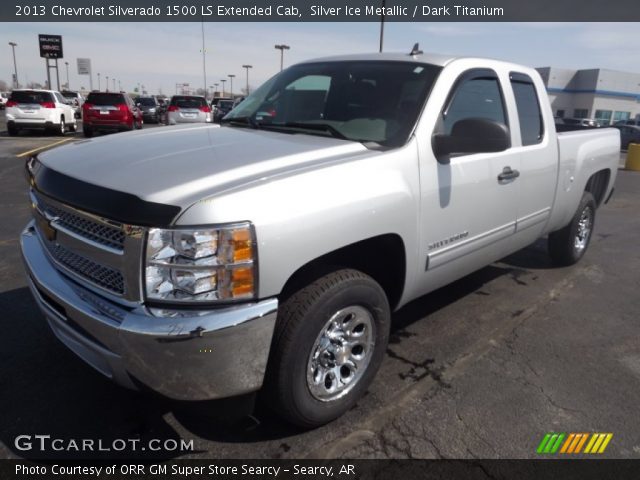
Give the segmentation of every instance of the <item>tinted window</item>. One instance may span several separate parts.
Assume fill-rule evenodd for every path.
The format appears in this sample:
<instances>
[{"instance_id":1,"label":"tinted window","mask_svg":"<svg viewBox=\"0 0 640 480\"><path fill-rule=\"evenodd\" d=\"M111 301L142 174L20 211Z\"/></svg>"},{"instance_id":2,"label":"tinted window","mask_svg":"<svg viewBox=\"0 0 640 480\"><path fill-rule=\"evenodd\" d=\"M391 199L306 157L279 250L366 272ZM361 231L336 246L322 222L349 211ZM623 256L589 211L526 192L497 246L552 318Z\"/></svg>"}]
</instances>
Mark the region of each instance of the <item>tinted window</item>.
<instances>
[{"instance_id":1,"label":"tinted window","mask_svg":"<svg viewBox=\"0 0 640 480\"><path fill-rule=\"evenodd\" d=\"M51 94L47 92L27 91L12 91L10 99L18 103L34 104L38 104L46 102L52 102L53 100Z\"/></svg>"},{"instance_id":2,"label":"tinted window","mask_svg":"<svg viewBox=\"0 0 640 480\"><path fill-rule=\"evenodd\" d=\"M72 99L76 99L77 97L77 93L68 91L64 92L61 92L61 93L65 98Z\"/></svg>"},{"instance_id":3,"label":"tinted window","mask_svg":"<svg viewBox=\"0 0 640 480\"><path fill-rule=\"evenodd\" d=\"M218 107L222 109L231 109L233 106L234 101L225 100L218 102Z\"/></svg>"},{"instance_id":4,"label":"tinted window","mask_svg":"<svg viewBox=\"0 0 640 480\"><path fill-rule=\"evenodd\" d=\"M96 92L93 92L88 95L87 102L96 105L102 105L104 106L121 104L126 103L124 98L122 94L116 94Z\"/></svg>"},{"instance_id":5,"label":"tinted window","mask_svg":"<svg viewBox=\"0 0 640 480\"><path fill-rule=\"evenodd\" d=\"M501 123L506 124L506 117L499 83L496 78L472 78L459 85L452 98L444 114L443 123L444 134L451 134L452 127L459 120L471 118L482 118L496 121Z\"/></svg>"},{"instance_id":6,"label":"tinted window","mask_svg":"<svg viewBox=\"0 0 640 480\"><path fill-rule=\"evenodd\" d=\"M574 112L574 117L577 118L584 118L588 117L588 109L575 109Z\"/></svg>"},{"instance_id":7,"label":"tinted window","mask_svg":"<svg viewBox=\"0 0 640 480\"><path fill-rule=\"evenodd\" d=\"M135 101L140 104L144 106L154 106L157 104L156 103L154 98L146 97L140 97Z\"/></svg>"},{"instance_id":8,"label":"tinted window","mask_svg":"<svg viewBox=\"0 0 640 480\"><path fill-rule=\"evenodd\" d=\"M524 75L518 74L530 81L511 80L511 84L514 92L519 119L522 145L531 145L539 143L542 139L543 135L543 123L536 91L534 86L530 79Z\"/></svg>"},{"instance_id":9,"label":"tinted window","mask_svg":"<svg viewBox=\"0 0 640 480\"><path fill-rule=\"evenodd\" d=\"M203 97L179 96L174 96L171 101L171 105L176 106L180 108L198 108L203 107L208 105Z\"/></svg>"}]
</instances>

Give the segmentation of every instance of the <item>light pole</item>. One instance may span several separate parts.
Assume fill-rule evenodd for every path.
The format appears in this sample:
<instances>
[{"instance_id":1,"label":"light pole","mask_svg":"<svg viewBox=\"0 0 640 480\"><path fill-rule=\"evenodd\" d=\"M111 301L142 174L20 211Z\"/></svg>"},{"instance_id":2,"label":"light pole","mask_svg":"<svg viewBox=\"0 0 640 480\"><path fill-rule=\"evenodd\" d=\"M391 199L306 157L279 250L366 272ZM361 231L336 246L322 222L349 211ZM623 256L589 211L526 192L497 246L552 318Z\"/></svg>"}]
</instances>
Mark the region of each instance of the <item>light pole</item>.
<instances>
[{"instance_id":1,"label":"light pole","mask_svg":"<svg viewBox=\"0 0 640 480\"><path fill-rule=\"evenodd\" d=\"M116 79L114 78L112 78L113 82L113 90L116 91Z\"/></svg>"},{"instance_id":2,"label":"light pole","mask_svg":"<svg viewBox=\"0 0 640 480\"><path fill-rule=\"evenodd\" d=\"M102 90L101 89L100 82L100 74L98 71L97 75L98 81L98 91Z\"/></svg>"},{"instance_id":3,"label":"light pole","mask_svg":"<svg viewBox=\"0 0 640 480\"><path fill-rule=\"evenodd\" d=\"M228 74L228 76L230 79L230 92L232 99L233 97L233 78L236 76L233 74Z\"/></svg>"},{"instance_id":4,"label":"light pole","mask_svg":"<svg viewBox=\"0 0 640 480\"><path fill-rule=\"evenodd\" d=\"M222 96L224 99L225 95L225 85L224 85L226 81L226 79L221 79L220 81L222 84Z\"/></svg>"},{"instance_id":5,"label":"light pole","mask_svg":"<svg viewBox=\"0 0 640 480\"><path fill-rule=\"evenodd\" d=\"M242 67L246 69L246 94L248 97L249 93L249 69L252 68L252 65L243 65Z\"/></svg>"},{"instance_id":6,"label":"light pole","mask_svg":"<svg viewBox=\"0 0 640 480\"><path fill-rule=\"evenodd\" d=\"M279 44L281 45L275 45L275 49L281 50L279 51L281 52L280 71L284 70L283 69L283 54L284 50L289 50L290 48L290 46L283 44Z\"/></svg>"},{"instance_id":7,"label":"light pole","mask_svg":"<svg viewBox=\"0 0 640 480\"><path fill-rule=\"evenodd\" d=\"M214 98L215 96L216 95L219 83L214 83L215 90L214 91Z\"/></svg>"},{"instance_id":8,"label":"light pole","mask_svg":"<svg viewBox=\"0 0 640 480\"><path fill-rule=\"evenodd\" d=\"M203 70L204 84L203 84L205 92L205 101L207 97L207 88L206 69L206 65L205 52L206 54L205 45L204 26L204 22L202 18L201 24L202 34L202 50Z\"/></svg>"},{"instance_id":9,"label":"light pole","mask_svg":"<svg viewBox=\"0 0 640 480\"><path fill-rule=\"evenodd\" d=\"M105 91L107 91L108 93L109 81L109 76L106 76L106 87Z\"/></svg>"},{"instance_id":10,"label":"light pole","mask_svg":"<svg viewBox=\"0 0 640 480\"><path fill-rule=\"evenodd\" d=\"M18 44L14 42L9 42L9 44L12 48L13 53L14 69L14 88L19 88L16 59L15 52L15 48Z\"/></svg>"},{"instance_id":11,"label":"light pole","mask_svg":"<svg viewBox=\"0 0 640 480\"><path fill-rule=\"evenodd\" d=\"M70 90L69 79L69 62L65 61L66 71L66 86L67 90Z\"/></svg>"}]
</instances>

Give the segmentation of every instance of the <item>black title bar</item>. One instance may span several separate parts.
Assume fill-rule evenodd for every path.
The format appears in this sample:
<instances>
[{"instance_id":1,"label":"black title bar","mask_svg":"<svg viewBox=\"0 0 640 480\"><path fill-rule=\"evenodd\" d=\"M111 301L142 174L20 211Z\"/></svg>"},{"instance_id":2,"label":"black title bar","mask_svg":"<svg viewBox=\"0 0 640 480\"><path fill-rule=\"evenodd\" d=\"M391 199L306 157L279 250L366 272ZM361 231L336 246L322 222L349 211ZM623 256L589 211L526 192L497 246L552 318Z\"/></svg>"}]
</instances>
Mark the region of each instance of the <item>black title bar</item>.
<instances>
[{"instance_id":1,"label":"black title bar","mask_svg":"<svg viewBox=\"0 0 640 480\"><path fill-rule=\"evenodd\" d=\"M504 22L635 22L640 21L640 3L636 0L618 0L606 2L599 0L388 0L247 0L38 0L33 1L16 0L0 2L0 22L186 22L190 21L223 22L379 22L383 16L386 22Z\"/></svg>"}]
</instances>

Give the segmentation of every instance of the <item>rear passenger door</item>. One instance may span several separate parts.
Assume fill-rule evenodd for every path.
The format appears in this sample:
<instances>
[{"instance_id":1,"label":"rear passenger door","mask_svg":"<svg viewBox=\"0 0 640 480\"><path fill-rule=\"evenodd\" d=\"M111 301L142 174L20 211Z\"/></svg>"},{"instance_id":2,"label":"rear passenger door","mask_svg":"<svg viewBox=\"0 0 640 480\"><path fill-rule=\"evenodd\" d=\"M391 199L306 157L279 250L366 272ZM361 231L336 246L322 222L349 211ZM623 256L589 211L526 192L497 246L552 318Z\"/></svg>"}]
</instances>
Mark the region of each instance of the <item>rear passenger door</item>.
<instances>
[{"instance_id":1,"label":"rear passenger door","mask_svg":"<svg viewBox=\"0 0 640 480\"><path fill-rule=\"evenodd\" d=\"M545 126L536 87L533 80L529 75L518 72L509 72L510 85L514 96L517 113L513 123L514 152L519 152L521 173L518 183L518 207L516 228L518 245L524 246L536 240L541 234L549 217L554 199L558 170L558 153L555 138L550 136Z\"/></svg>"}]
</instances>

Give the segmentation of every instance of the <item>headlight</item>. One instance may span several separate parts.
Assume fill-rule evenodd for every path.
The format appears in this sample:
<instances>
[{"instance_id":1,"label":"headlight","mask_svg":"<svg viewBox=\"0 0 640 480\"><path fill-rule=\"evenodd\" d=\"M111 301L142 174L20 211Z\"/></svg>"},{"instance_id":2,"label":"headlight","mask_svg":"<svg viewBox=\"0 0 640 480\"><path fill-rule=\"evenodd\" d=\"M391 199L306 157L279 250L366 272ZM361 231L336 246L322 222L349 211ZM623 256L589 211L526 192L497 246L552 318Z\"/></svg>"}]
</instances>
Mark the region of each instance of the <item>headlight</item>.
<instances>
[{"instance_id":1,"label":"headlight","mask_svg":"<svg viewBox=\"0 0 640 480\"><path fill-rule=\"evenodd\" d=\"M250 223L242 223L211 229L187 229L173 230L153 228L148 231L145 266L145 284L147 299L186 302L247 299L254 298L256 291L255 244Z\"/></svg>"}]
</instances>

